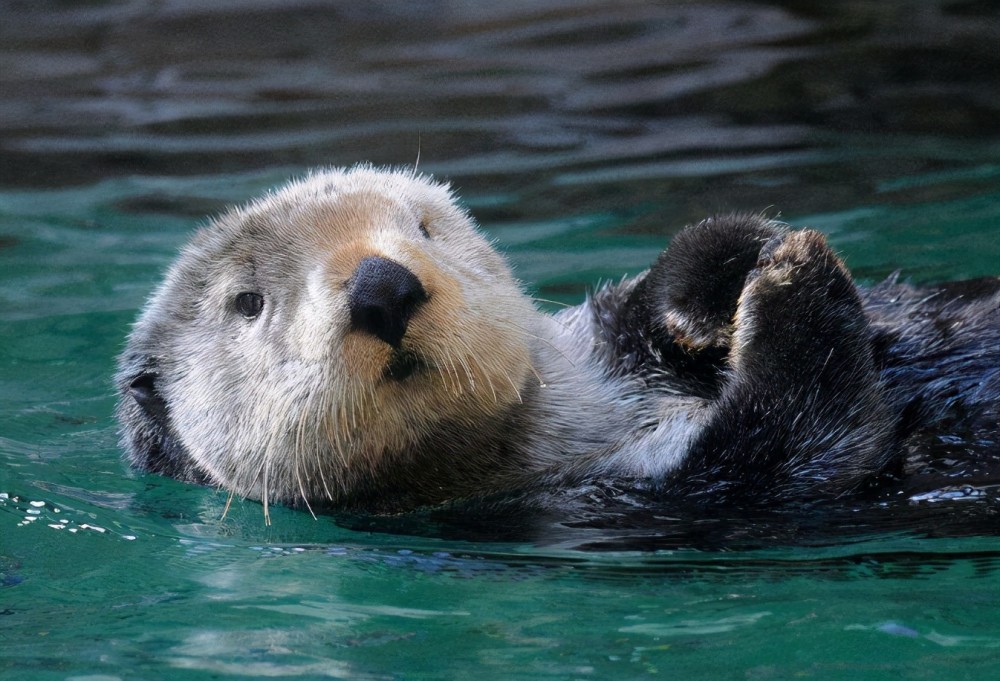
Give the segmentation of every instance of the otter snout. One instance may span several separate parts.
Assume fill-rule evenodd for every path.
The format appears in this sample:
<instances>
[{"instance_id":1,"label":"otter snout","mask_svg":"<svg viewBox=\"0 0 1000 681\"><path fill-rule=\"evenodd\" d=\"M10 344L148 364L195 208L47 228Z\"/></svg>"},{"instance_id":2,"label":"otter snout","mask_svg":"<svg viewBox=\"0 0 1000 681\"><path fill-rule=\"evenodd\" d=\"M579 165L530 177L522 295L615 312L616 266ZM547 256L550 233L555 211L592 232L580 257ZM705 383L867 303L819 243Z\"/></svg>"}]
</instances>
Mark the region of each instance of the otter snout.
<instances>
[{"instance_id":1,"label":"otter snout","mask_svg":"<svg viewBox=\"0 0 1000 681\"><path fill-rule=\"evenodd\" d=\"M391 260L381 257L366 257L359 263L348 284L349 307L352 329L373 335L394 348L399 348L410 320L419 307L428 300L428 296L417 276L407 268Z\"/></svg>"},{"instance_id":2,"label":"otter snout","mask_svg":"<svg viewBox=\"0 0 1000 681\"><path fill-rule=\"evenodd\" d=\"M128 393L148 416L161 424L166 420L167 406L165 401L156 386L156 375L148 372L143 372L130 381L126 389Z\"/></svg>"}]
</instances>

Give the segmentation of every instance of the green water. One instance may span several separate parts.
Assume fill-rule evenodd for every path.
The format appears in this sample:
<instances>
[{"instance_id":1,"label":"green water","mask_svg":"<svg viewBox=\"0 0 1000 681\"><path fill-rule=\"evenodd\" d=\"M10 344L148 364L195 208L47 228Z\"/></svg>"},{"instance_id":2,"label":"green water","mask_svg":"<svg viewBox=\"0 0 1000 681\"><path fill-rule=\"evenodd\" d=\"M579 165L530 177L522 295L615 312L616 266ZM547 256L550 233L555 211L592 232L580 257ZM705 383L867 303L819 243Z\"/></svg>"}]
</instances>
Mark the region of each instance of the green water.
<instances>
[{"instance_id":1,"label":"green water","mask_svg":"<svg viewBox=\"0 0 1000 681\"><path fill-rule=\"evenodd\" d=\"M476 532L457 532L420 519L400 522L273 509L269 527L258 504L237 501L224 518L225 493L127 471L117 450L110 376L130 323L181 244L206 216L321 163L413 163L419 145L422 169L449 178L535 295L554 304L579 302L587 286L643 269L681 225L721 209L761 210L824 230L862 282L875 282L898 269L915 282L1000 274L1000 88L990 6L982 3L853 3L851 10L814 12L798 3L635 5L625 3L392 5L275 8L263 2L215 12L124 1L9 6L0 29L6 52L0 143L0 678L49 680L299 678L398 679L788 679L992 679L1000 676L1000 511L996 496L892 505L874 525L864 512L766 521L743 517L718 539L702 540L697 523L673 534L670 518L640 527L561 522L534 533L496 519ZM705 537L720 519L704 518Z\"/></svg>"},{"instance_id":2,"label":"green water","mask_svg":"<svg viewBox=\"0 0 1000 681\"><path fill-rule=\"evenodd\" d=\"M554 542L471 542L342 529L334 519L283 510L266 527L259 504L239 502L223 520L224 493L126 472L116 448L109 375L136 308L197 219L153 213L125 213L119 206L151 192L176 198L209 193L221 178L234 200L272 183L278 176L253 174L232 177L107 181L77 189L4 192L0 231L16 242L0 251L3 299L0 467L0 604L0 671L11 678L225 678L245 675L352 678L461 678L474 672L484 678L643 678L655 674L721 678L892 678L991 678L1000 668L1000 553L997 536L928 539L913 531L862 537L848 530L822 547L785 545L727 552L686 549L592 553ZM990 198L976 198L898 207L874 204L850 211L811 216L809 222L827 227L838 246L876 273L890 263L931 276L970 273L997 261ZM540 289L590 270L609 276L602 264L613 259L634 270L648 260L644 237L607 237L624 221L605 215L575 216L559 222L489 225L518 264L551 261ZM978 256L920 265L923 258L957 238L975 243ZM929 227L897 237L915 218Z\"/></svg>"}]
</instances>

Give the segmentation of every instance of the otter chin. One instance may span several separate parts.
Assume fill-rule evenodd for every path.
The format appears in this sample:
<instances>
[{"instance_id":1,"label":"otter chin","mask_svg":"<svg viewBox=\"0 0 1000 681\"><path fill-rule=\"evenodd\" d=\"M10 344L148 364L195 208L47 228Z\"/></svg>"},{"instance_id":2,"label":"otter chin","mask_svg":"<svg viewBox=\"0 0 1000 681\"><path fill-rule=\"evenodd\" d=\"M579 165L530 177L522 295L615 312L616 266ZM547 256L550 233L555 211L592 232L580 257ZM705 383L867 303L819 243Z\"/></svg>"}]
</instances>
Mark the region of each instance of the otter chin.
<instances>
[{"instance_id":1,"label":"otter chin","mask_svg":"<svg viewBox=\"0 0 1000 681\"><path fill-rule=\"evenodd\" d=\"M903 474L910 442L929 433L971 437L996 427L995 400L1000 391L1000 282L996 278L926 290L891 281L861 290L821 234L750 215L715 216L683 230L647 272L597 290L580 305L552 315L541 313L447 186L411 171L360 167L319 170L213 220L186 245L137 320L118 363L118 414L125 457L135 468L214 486L265 504L395 511L456 500L602 480L641 487L663 497L722 503L763 503L842 496Z\"/></svg>"}]
</instances>

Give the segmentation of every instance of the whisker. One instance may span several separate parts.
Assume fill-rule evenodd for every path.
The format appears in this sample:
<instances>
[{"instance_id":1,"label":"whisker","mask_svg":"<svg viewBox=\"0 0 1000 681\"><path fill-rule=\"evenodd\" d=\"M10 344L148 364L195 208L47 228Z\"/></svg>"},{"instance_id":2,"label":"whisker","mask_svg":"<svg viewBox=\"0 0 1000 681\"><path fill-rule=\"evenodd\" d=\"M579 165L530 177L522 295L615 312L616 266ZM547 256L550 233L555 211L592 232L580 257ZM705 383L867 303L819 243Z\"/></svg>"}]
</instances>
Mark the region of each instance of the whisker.
<instances>
[{"instance_id":1,"label":"whisker","mask_svg":"<svg viewBox=\"0 0 1000 681\"><path fill-rule=\"evenodd\" d=\"M224 521L230 509L235 493L234 491L230 491L220 519L220 521Z\"/></svg>"},{"instance_id":2,"label":"whisker","mask_svg":"<svg viewBox=\"0 0 1000 681\"><path fill-rule=\"evenodd\" d=\"M322 486L327 499L333 501L334 498L329 488L322 465L317 466Z\"/></svg>"},{"instance_id":3,"label":"whisker","mask_svg":"<svg viewBox=\"0 0 1000 681\"><path fill-rule=\"evenodd\" d=\"M268 481L269 465L267 465L266 454L265 455L265 465L263 466L262 489L262 500L265 523L266 527L271 525L271 521L269 509L269 501L268 497L269 493Z\"/></svg>"},{"instance_id":4,"label":"whisker","mask_svg":"<svg viewBox=\"0 0 1000 681\"><path fill-rule=\"evenodd\" d=\"M486 382L489 388L493 398L495 404L499 404L499 401L496 390L491 380L489 372L485 372L484 374Z\"/></svg>"},{"instance_id":5,"label":"whisker","mask_svg":"<svg viewBox=\"0 0 1000 681\"><path fill-rule=\"evenodd\" d=\"M527 336L538 340L544 343L554 350L574 368L577 368L575 363L560 349L548 339L530 332L523 327L509 320L498 320L511 326L521 331Z\"/></svg>"},{"instance_id":6,"label":"whisker","mask_svg":"<svg viewBox=\"0 0 1000 681\"><path fill-rule=\"evenodd\" d=\"M532 363L528 362L528 367L532 374L535 376L539 383L539 387L545 388L549 386Z\"/></svg>"},{"instance_id":7,"label":"whisker","mask_svg":"<svg viewBox=\"0 0 1000 681\"><path fill-rule=\"evenodd\" d=\"M445 373L443 368L437 363L435 363L434 367L438 372L441 378L442 383L447 386L447 381L445 377Z\"/></svg>"},{"instance_id":8,"label":"whisker","mask_svg":"<svg viewBox=\"0 0 1000 681\"><path fill-rule=\"evenodd\" d=\"M455 344L459 346L460 351L465 354L460 355L463 364L466 368L467 374L470 370L470 366L479 368L478 374L482 376L489 388L495 404L499 404L499 399L491 377L493 367L483 368L486 363L481 360L482 355L473 352L471 346L462 336L454 335L453 337ZM470 377L473 391L475 391L475 384ZM502 373L499 370L494 373ZM467 357L468 365L466 362Z\"/></svg>"},{"instance_id":9,"label":"whisker","mask_svg":"<svg viewBox=\"0 0 1000 681\"><path fill-rule=\"evenodd\" d=\"M456 397L461 395L464 391L461 384L457 369L450 355L446 349L445 359L451 370L450 373L455 381L455 385L453 393Z\"/></svg>"},{"instance_id":10,"label":"whisker","mask_svg":"<svg viewBox=\"0 0 1000 681\"><path fill-rule=\"evenodd\" d=\"M557 305L567 308L576 307L576 305L571 304L562 302L549 299L542 298L535 296L531 296L531 299L537 301Z\"/></svg>"},{"instance_id":11,"label":"whisker","mask_svg":"<svg viewBox=\"0 0 1000 681\"><path fill-rule=\"evenodd\" d=\"M296 465L295 472L299 487L300 494L307 509L314 520L318 519L311 506L308 499L298 467Z\"/></svg>"},{"instance_id":12,"label":"whisker","mask_svg":"<svg viewBox=\"0 0 1000 681\"><path fill-rule=\"evenodd\" d=\"M293 450L293 469L303 501L313 518L316 519L316 515L312 511L301 475L301 469L300 464L305 452L304 442L305 438L306 410L302 409L300 412L295 435L295 440Z\"/></svg>"},{"instance_id":13,"label":"whisker","mask_svg":"<svg viewBox=\"0 0 1000 681\"><path fill-rule=\"evenodd\" d=\"M511 385L514 390L516 395L517 395L518 403L523 404L523 400L519 390L512 379L511 379L510 375L505 373L504 375L507 380ZM544 384L541 385L544 387Z\"/></svg>"},{"instance_id":14,"label":"whisker","mask_svg":"<svg viewBox=\"0 0 1000 681\"><path fill-rule=\"evenodd\" d=\"M459 336L453 334L451 338L455 345L459 345L458 361L462 366L468 379L471 393L476 391L475 380L470 368L465 359L465 355L462 351L468 352L468 347L463 343L463 339Z\"/></svg>"}]
</instances>

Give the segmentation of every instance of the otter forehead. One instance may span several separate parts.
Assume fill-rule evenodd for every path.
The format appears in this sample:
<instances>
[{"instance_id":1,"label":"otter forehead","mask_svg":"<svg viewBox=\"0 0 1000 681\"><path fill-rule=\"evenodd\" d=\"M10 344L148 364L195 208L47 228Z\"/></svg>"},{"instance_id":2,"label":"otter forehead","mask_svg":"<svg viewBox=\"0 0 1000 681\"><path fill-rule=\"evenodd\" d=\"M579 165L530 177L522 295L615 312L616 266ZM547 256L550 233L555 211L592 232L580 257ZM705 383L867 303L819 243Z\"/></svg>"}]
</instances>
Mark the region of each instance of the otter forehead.
<instances>
[{"instance_id":1,"label":"otter forehead","mask_svg":"<svg viewBox=\"0 0 1000 681\"><path fill-rule=\"evenodd\" d=\"M410 226L416 228L424 221L446 222L440 228L465 227L466 214L456 206L449 187L410 172L380 172L364 167L346 170L330 170L315 172L224 216L222 226L249 232L261 231L285 239L307 237L319 241L338 240L387 226Z\"/></svg>"},{"instance_id":2,"label":"otter forehead","mask_svg":"<svg viewBox=\"0 0 1000 681\"><path fill-rule=\"evenodd\" d=\"M387 172L363 167L345 170L333 169L315 172L245 206L228 211L195 236L180 258L196 267L239 269L241 275L288 277L298 274L303 278L319 263L332 264L333 277L348 273L366 256L377 255L399 260L410 266L417 254L440 260L441 264L487 276L509 277L509 267L479 232L468 213L458 205L448 187L410 172ZM418 249L413 243L431 239Z\"/></svg>"},{"instance_id":3,"label":"otter forehead","mask_svg":"<svg viewBox=\"0 0 1000 681\"><path fill-rule=\"evenodd\" d=\"M356 169L319 171L219 217L196 234L168 274L166 284L178 304L235 294L242 290L274 284L283 294L297 296L320 269L328 272L330 289L342 287L360 261L369 256L387 257L410 267L418 257L477 266L484 272L507 272L469 218L455 203L448 187L409 172L383 172L362 166ZM433 243L421 244L429 225L435 231ZM177 309L180 318L189 318L193 312Z\"/></svg>"}]
</instances>

